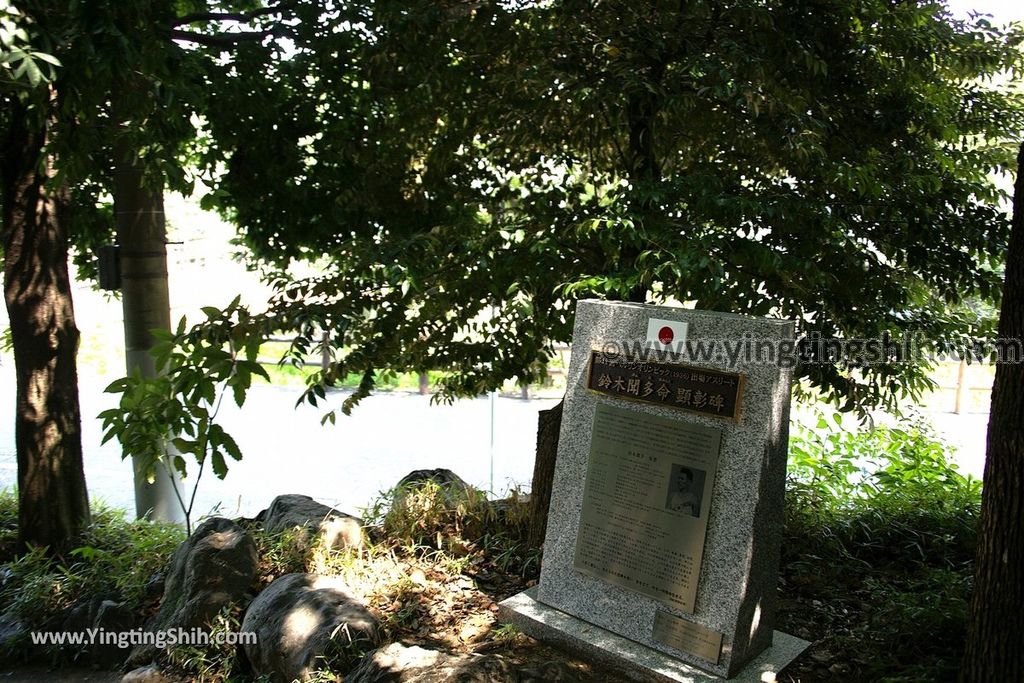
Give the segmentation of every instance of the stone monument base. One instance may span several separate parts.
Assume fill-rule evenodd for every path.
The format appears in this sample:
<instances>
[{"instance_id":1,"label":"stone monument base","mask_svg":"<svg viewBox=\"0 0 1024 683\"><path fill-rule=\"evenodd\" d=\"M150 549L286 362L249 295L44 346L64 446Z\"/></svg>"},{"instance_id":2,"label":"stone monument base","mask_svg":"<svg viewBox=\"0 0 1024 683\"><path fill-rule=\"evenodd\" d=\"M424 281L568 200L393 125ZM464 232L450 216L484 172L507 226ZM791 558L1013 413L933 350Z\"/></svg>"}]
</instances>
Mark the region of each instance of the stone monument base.
<instances>
[{"instance_id":1,"label":"stone monument base","mask_svg":"<svg viewBox=\"0 0 1024 683\"><path fill-rule=\"evenodd\" d=\"M724 679L677 660L641 644L622 637L544 604L535 599L535 589L530 589L505 600L499 604L499 616L502 621L513 624L525 633L544 642L561 647L609 670L616 670L631 680L641 683L721 683ZM773 645L752 660L734 678L728 679L732 683L770 683L776 680L776 675L808 647L809 642L774 630Z\"/></svg>"}]
</instances>

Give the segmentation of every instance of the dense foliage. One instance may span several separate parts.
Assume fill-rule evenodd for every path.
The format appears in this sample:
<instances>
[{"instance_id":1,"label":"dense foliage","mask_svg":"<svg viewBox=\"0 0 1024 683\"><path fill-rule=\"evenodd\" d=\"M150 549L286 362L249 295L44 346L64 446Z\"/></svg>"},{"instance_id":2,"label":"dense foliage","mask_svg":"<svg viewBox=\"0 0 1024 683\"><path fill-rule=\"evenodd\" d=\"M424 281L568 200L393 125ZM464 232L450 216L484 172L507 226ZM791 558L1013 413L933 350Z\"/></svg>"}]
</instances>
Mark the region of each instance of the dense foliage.
<instances>
[{"instance_id":1,"label":"dense foliage","mask_svg":"<svg viewBox=\"0 0 1024 683\"><path fill-rule=\"evenodd\" d=\"M801 680L949 681L955 678L962 657L981 502L980 481L962 475L948 459L948 447L921 421L907 420L892 426L858 430L842 429L835 415L820 418L809 427L798 427L791 438L786 521L782 558L780 628L818 642L809 657L802 657L791 674Z\"/></svg>"},{"instance_id":2,"label":"dense foliage","mask_svg":"<svg viewBox=\"0 0 1024 683\"><path fill-rule=\"evenodd\" d=\"M938 348L991 332L958 303L970 297L996 299L1008 225L988 174L1007 169L1023 118L1020 98L991 77L1002 71L1021 72L1020 31L1002 32L984 20L956 21L939 4L856 2L564 2L547 3L296 3L288 42L244 46L211 76L211 89L226 94L208 109L205 158L214 190L205 201L235 219L254 254L282 265L294 259L321 258L331 273L317 281L286 284L272 307L277 323L334 330L338 365L323 380L358 371L369 391L379 371L446 369L442 390L455 395L480 393L511 377L534 381L551 355L550 342L570 340L574 300L589 296L693 303L703 308L794 318L803 334L870 339L916 331ZM919 366L885 357L869 366L858 360L803 365L802 373L827 396L851 406L887 405L928 385Z\"/></svg>"},{"instance_id":3,"label":"dense foliage","mask_svg":"<svg viewBox=\"0 0 1024 683\"><path fill-rule=\"evenodd\" d=\"M193 184L182 166L183 143L195 137L191 117L207 96L201 76L209 56L184 49L170 41L170 31L178 11L187 12L206 3L157 0L142 2L72 2L41 0L0 3L0 47L4 55L0 69L0 134L10 137L18 101L28 110L31 125L47 125L49 142L45 152L51 166L49 183L53 186L68 185L67 227L78 267L87 275L95 274L94 247L113 241L112 203L115 155L126 150L147 167L151 184L189 192Z\"/></svg>"},{"instance_id":4,"label":"dense foliage","mask_svg":"<svg viewBox=\"0 0 1024 683\"><path fill-rule=\"evenodd\" d=\"M63 559L48 556L44 548L36 547L20 557L15 556L17 533L17 500L13 492L4 489L0 494L0 570L4 578L0 588L0 611L9 621L34 629L50 628L57 631L69 608L100 595L120 602L129 610L140 613L154 610L163 584L152 585L153 576L165 571L171 554L185 536L178 525L126 519L123 511L94 505L91 522L79 540L80 544ZM0 650L0 659L26 658L32 654L27 631L15 631Z\"/></svg>"}]
</instances>

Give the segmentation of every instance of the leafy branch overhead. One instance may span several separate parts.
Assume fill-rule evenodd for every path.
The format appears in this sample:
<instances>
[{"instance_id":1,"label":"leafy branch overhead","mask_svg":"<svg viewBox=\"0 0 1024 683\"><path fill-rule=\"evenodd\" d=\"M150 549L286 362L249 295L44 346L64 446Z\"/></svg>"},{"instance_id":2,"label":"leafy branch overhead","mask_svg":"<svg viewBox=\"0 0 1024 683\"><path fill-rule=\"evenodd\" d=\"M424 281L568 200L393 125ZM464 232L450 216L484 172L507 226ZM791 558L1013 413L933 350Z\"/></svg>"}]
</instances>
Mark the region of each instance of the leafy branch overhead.
<instances>
[{"instance_id":1,"label":"leafy branch overhead","mask_svg":"<svg viewBox=\"0 0 1024 683\"><path fill-rule=\"evenodd\" d=\"M220 98L209 101L207 146L199 152L213 190L204 201L236 222L255 257L284 266L298 259L328 262L330 276L289 290L319 311L318 295L331 293L329 319L344 332L348 371L364 373L433 369L448 370L447 391L476 394L513 377L526 382L540 375L553 343L570 340L574 301L588 296L693 303L702 308L795 318L804 334L869 339L915 331L941 349L992 332L963 302L997 300L1008 223L989 173L1005 171L1012 160L1012 139L1024 126L1022 97L992 75L1021 73L1020 28L996 29L983 19L956 21L939 5L838 3L594 3L568 0L550 3L439 4L430 1L333 4L330 12L296 2L288 49L273 41L236 50L209 77ZM801 374L825 396L850 408L886 405L929 386L923 370L913 364L892 362L863 367L856 363L807 365Z\"/></svg>"}]
</instances>

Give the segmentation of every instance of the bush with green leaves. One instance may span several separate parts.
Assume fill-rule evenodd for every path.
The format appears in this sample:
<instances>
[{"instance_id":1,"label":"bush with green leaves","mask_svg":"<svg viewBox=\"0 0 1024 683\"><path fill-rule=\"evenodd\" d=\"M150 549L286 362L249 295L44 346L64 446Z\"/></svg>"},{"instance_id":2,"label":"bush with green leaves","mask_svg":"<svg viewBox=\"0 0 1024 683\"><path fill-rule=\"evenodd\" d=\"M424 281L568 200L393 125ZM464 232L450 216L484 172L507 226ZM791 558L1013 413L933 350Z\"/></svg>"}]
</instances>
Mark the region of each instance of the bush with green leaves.
<instances>
[{"instance_id":1,"label":"bush with green leaves","mask_svg":"<svg viewBox=\"0 0 1024 683\"><path fill-rule=\"evenodd\" d=\"M104 430L104 442L116 437L121 444L124 457L130 456L142 464L151 482L161 468L186 477L187 467L186 456L191 456L198 465L190 498L187 502L179 496L179 503L185 515L187 527L191 533L191 516L198 485L208 462L217 477L222 479L228 474L226 456L239 461L243 455L234 439L216 420L225 395L230 392L238 407L242 407L255 375L269 380L266 371L257 361L260 343L258 338L239 334L249 316L237 297L226 309L204 308L207 319L203 335L188 334L184 316L174 332L154 330L153 335L158 340L151 351L160 374L156 377L145 377L139 372L111 383L105 391L120 394L119 406L100 412Z\"/></svg>"},{"instance_id":2,"label":"bush with green leaves","mask_svg":"<svg viewBox=\"0 0 1024 683\"><path fill-rule=\"evenodd\" d=\"M186 679L206 683L224 683L238 680L244 668L239 655L239 649L231 637L241 633L241 625L243 610L240 605L233 603L224 607L209 624L210 645L177 644L169 649L164 658L164 664L174 673Z\"/></svg>"},{"instance_id":3,"label":"bush with green leaves","mask_svg":"<svg viewBox=\"0 0 1024 683\"><path fill-rule=\"evenodd\" d=\"M787 489L798 504L808 504L820 512L831 512L856 508L866 501L888 506L934 505L938 508L959 510L980 501L981 481L960 473L958 466L948 458L951 447L940 438L928 422L921 417L903 418L895 426L873 426L851 431L843 427L841 412L828 416L817 412L813 428L796 422L790 439Z\"/></svg>"},{"instance_id":4,"label":"bush with green leaves","mask_svg":"<svg viewBox=\"0 0 1024 683\"><path fill-rule=\"evenodd\" d=\"M844 665L844 675L862 680L938 681L955 679L971 587L982 483L961 473L949 459L950 449L921 418L903 419L890 426L844 429L840 416L816 415L812 427L796 425L791 436L782 572L783 597L805 606L795 616L782 613L780 627L806 626L808 622L826 639L828 652Z\"/></svg>"}]
</instances>

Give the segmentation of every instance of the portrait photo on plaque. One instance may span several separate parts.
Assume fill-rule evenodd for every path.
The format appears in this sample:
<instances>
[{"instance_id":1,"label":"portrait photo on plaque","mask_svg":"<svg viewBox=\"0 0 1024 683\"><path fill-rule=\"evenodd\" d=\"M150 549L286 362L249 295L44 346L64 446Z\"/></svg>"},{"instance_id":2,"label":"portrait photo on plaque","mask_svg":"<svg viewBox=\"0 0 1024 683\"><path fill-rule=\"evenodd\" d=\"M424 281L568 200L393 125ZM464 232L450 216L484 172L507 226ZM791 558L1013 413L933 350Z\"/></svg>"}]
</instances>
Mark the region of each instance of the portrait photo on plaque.
<instances>
[{"instance_id":1,"label":"portrait photo on plaque","mask_svg":"<svg viewBox=\"0 0 1024 683\"><path fill-rule=\"evenodd\" d=\"M665 508L672 512L699 518L702 504L704 485L707 474L705 470L676 463L671 465L668 488L666 496Z\"/></svg>"}]
</instances>

